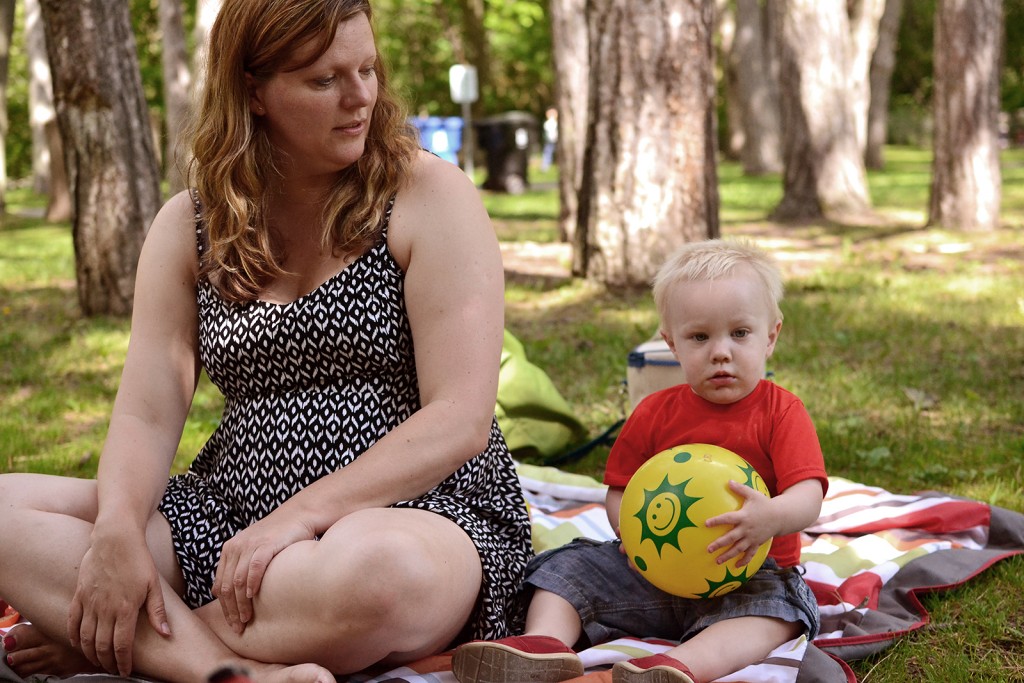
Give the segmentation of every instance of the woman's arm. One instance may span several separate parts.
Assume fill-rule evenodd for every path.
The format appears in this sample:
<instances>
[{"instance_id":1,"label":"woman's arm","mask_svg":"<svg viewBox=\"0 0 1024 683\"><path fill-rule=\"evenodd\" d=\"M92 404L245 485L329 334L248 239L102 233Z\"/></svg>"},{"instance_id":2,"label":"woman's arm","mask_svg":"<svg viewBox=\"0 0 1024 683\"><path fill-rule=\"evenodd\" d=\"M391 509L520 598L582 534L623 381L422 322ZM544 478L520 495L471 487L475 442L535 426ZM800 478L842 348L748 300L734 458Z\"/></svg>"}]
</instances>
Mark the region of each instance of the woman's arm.
<instances>
[{"instance_id":1,"label":"woman's arm","mask_svg":"<svg viewBox=\"0 0 1024 683\"><path fill-rule=\"evenodd\" d=\"M151 624L159 632L170 634L163 608L159 576L146 544L146 527L164 490L198 377L196 304L194 283L197 264L192 204L183 193L169 201L156 218L148 234L138 264L130 343L98 470L98 512L91 535L91 546L80 567L78 588L69 613L69 636L91 660L107 669L125 675L131 671L131 645L140 608L144 604Z\"/></svg>"},{"instance_id":2,"label":"woman's arm","mask_svg":"<svg viewBox=\"0 0 1024 683\"><path fill-rule=\"evenodd\" d=\"M186 192L171 199L154 220L141 253L137 272L130 342L98 472L100 506L97 525L121 528L130 525L141 534L162 495L196 386L199 371L197 314L195 288L197 264L194 210Z\"/></svg>"}]
</instances>

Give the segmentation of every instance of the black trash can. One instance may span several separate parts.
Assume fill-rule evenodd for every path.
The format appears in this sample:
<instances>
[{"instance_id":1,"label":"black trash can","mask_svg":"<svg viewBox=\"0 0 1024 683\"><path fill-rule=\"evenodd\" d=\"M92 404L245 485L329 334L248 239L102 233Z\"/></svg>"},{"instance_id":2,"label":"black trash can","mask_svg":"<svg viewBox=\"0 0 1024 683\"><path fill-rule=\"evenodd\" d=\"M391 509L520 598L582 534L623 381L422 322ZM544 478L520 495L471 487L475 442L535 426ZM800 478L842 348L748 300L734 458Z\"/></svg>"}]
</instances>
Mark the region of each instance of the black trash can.
<instances>
[{"instance_id":1,"label":"black trash can","mask_svg":"<svg viewBox=\"0 0 1024 683\"><path fill-rule=\"evenodd\" d=\"M482 119L474 124L477 129L479 146L485 152L487 175L482 186L486 189L520 195L529 185L528 170L531 149L537 145L539 128L536 118L528 112L512 111Z\"/></svg>"}]
</instances>

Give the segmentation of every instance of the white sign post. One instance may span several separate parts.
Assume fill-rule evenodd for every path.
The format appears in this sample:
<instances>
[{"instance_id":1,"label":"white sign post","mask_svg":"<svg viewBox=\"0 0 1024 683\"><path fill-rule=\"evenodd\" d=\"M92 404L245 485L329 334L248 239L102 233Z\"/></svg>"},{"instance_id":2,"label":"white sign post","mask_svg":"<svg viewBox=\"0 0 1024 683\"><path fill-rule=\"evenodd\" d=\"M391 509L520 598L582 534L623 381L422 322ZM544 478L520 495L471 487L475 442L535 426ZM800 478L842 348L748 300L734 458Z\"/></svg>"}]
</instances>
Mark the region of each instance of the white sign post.
<instances>
[{"instance_id":1,"label":"white sign post","mask_svg":"<svg viewBox=\"0 0 1024 683\"><path fill-rule=\"evenodd\" d=\"M478 99L477 69L470 65L457 64L451 66L449 71L450 89L453 102L462 105L463 128L462 133L463 169L472 179L474 173L475 138L472 121L471 104Z\"/></svg>"}]
</instances>

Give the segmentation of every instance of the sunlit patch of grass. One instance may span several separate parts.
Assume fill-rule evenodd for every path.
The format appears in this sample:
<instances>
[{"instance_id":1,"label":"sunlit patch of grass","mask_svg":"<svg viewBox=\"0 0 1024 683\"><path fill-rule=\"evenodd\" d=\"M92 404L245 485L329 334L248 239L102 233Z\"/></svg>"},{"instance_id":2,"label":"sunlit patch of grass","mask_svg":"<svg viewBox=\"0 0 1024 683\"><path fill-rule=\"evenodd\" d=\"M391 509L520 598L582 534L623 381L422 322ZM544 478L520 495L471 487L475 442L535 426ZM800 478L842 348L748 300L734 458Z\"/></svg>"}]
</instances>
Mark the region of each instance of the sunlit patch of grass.
<instances>
[{"instance_id":1,"label":"sunlit patch of grass","mask_svg":"<svg viewBox=\"0 0 1024 683\"><path fill-rule=\"evenodd\" d=\"M483 191L482 197L500 240L508 242L528 242L550 243L558 240L558 194L552 183L546 183L539 187L535 186L518 195L497 192Z\"/></svg>"},{"instance_id":2,"label":"sunlit patch of grass","mask_svg":"<svg viewBox=\"0 0 1024 683\"><path fill-rule=\"evenodd\" d=\"M761 176L744 176L740 167L736 164L721 164L718 168L720 204L720 219L723 225L742 222L764 220L770 211L781 199L783 195L780 175L776 174L768 174Z\"/></svg>"}]
</instances>

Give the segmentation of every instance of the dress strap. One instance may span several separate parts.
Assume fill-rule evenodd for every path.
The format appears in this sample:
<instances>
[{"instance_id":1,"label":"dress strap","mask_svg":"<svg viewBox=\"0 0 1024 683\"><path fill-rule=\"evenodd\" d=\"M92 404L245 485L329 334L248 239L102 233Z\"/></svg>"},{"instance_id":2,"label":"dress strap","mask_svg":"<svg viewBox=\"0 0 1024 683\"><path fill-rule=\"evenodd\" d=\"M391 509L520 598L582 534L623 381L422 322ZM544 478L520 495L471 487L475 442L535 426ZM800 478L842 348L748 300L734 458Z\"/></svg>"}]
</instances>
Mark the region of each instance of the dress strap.
<instances>
[{"instance_id":1,"label":"dress strap","mask_svg":"<svg viewBox=\"0 0 1024 683\"><path fill-rule=\"evenodd\" d=\"M194 220L198 254L201 263L208 242L205 223L202 216L202 205L196 188L189 188L189 194L192 200L194 212Z\"/></svg>"},{"instance_id":2,"label":"dress strap","mask_svg":"<svg viewBox=\"0 0 1024 683\"><path fill-rule=\"evenodd\" d=\"M382 243L386 243L388 233L388 229L390 224L390 220L397 194L393 194L388 201L385 212L380 223L379 242Z\"/></svg>"}]
</instances>

